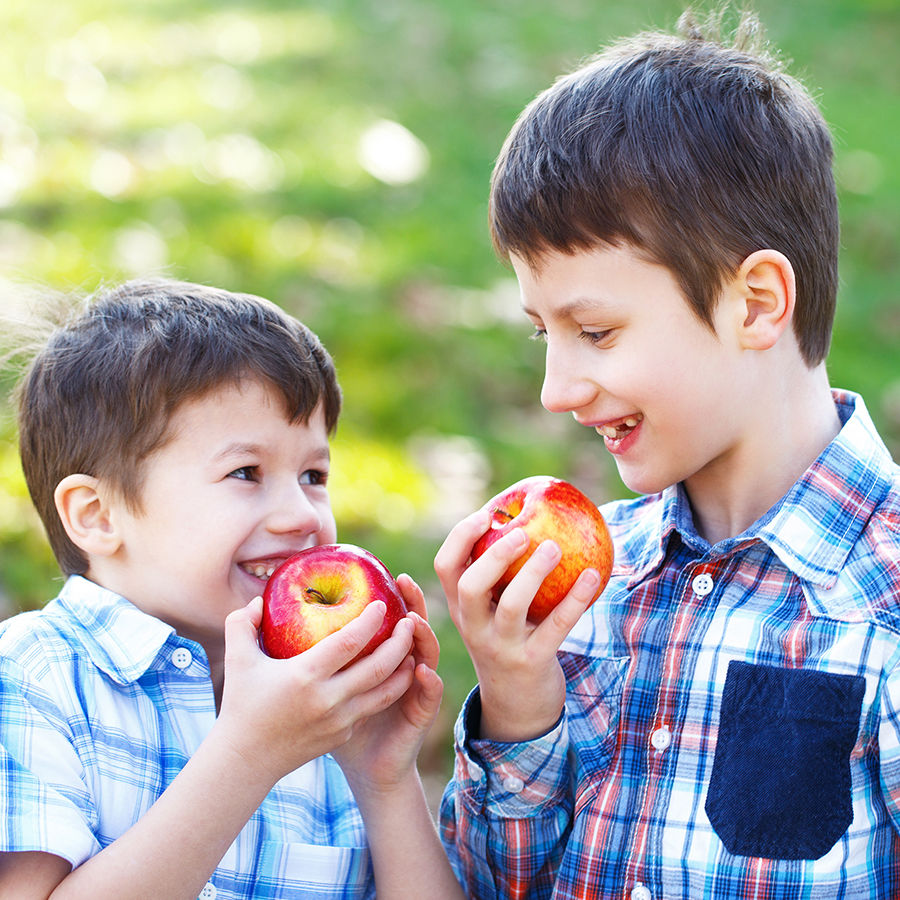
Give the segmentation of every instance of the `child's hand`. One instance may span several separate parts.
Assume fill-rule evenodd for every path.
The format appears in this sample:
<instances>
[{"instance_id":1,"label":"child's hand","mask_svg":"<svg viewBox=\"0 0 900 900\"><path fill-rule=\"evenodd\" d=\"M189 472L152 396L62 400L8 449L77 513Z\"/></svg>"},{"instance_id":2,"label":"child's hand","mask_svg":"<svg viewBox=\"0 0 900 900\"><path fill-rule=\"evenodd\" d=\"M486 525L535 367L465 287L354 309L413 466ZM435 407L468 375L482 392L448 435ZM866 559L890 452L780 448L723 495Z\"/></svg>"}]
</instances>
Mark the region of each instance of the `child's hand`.
<instances>
[{"instance_id":1,"label":"child's hand","mask_svg":"<svg viewBox=\"0 0 900 900\"><path fill-rule=\"evenodd\" d=\"M300 655L285 660L268 658L260 649L256 635L262 618L262 598L257 598L245 608L229 615L225 624L225 682L222 705L217 727L224 730L234 747L261 776L275 782L303 764L346 743L362 722L390 707L407 692L414 678L409 658L417 623L407 618L398 623L392 636L370 655L348 665L375 634L384 619L385 604L373 601L357 618Z\"/></svg>"},{"instance_id":2,"label":"child's hand","mask_svg":"<svg viewBox=\"0 0 900 900\"><path fill-rule=\"evenodd\" d=\"M427 613L421 588L407 575L400 575L397 580L409 611L406 621L414 627L412 652L402 665L415 675L407 691L391 707L359 724L350 740L333 752L358 798L360 791L376 792L388 790L400 783L413 769L420 748L439 711L443 688L442 682L436 671L439 658L439 644L427 621Z\"/></svg>"},{"instance_id":3,"label":"child's hand","mask_svg":"<svg viewBox=\"0 0 900 900\"><path fill-rule=\"evenodd\" d=\"M567 596L544 621L537 626L526 619L529 607L543 581L560 560L560 549L552 540L542 543L502 594L499 604L492 601L491 589L510 564L525 552L529 541L520 529L515 529L493 544L477 561L469 563L474 544L491 524L486 507L463 520L450 533L435 558L435 569L448 599L450 614L473 660L480 686L482 713L479 737L503 741L523 741L539 736L554 727L563 709L566 683L556 655L561 644L592 600L599 584L599 574L591 568L582 573Z\"/></svg>"}]
</instances>

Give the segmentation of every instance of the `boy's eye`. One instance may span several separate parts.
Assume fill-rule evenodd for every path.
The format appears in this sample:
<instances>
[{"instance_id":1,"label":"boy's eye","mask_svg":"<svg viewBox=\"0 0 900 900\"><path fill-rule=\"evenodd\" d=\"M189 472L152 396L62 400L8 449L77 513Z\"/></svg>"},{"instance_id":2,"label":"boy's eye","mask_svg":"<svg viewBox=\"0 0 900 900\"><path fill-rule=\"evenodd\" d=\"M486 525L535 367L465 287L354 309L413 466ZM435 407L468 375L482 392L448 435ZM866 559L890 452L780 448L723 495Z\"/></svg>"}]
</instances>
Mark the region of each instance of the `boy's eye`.
<instances>
[{"instance_id":1,"label":"boy's eye","mask_svg":"<svg viewBox=\"0 0 900 900\"><path fill-rule=\"evenodd\" d=\"M328 473L324 471L311 469L303 472L299 479L301 484L308 485L319 485L323 486L326 484L328 477Z\"/></svg>"},{"instance_id":2,"label":"boy's eye","mask_svg":"<svg viewBox=\"0 0 900 900\"><path fill-rule=\"evenodd\" d=\"M590 331L582 330L580 334L580 338L590 343L595 344L600 342L610 334L610 330Z\"/></svg>"},{"instance_id":3,"label":"boy's eye","mask_svg":"<svg viewBox=\"0 0 900 900\"><path fill-rule=\"evenodd\" d=\"M533 341L547 343L547 338L546 331L542 329L537 328L534 333L528 338Z\"/></svg>"},{"instance_id":4,"label":"boy's eye","mask_svg":"<svg viewBox=\"0 0 900 900\"><path fill-rule=\"evenodd\" d=\"M254 466L244 466L229 472L229 477L235 478L239 480L245 480L249 481L254 479L256 470Z\"/></svg>"}]
</instances>

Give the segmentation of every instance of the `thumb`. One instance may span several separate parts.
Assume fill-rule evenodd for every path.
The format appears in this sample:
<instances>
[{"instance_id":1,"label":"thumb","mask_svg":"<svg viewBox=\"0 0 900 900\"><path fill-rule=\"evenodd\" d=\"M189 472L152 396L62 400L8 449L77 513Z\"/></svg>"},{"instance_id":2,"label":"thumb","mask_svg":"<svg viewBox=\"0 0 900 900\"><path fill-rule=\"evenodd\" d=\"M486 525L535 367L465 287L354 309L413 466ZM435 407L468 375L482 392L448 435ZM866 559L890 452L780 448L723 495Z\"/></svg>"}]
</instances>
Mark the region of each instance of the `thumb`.
<instances>
[{"instance_id":1,"label":"thumb","mask_svg":"<svg viewBox=\"0 0 900 900\"><path fill-rule=\"evenodd\" d=\"M225 621L225 632L226 654L230 649L233 651L251 642L258 647L258 629L262 621L263 602L261 597L256 597L246 607L230 612Z\"/></svg>"}]
</instances>

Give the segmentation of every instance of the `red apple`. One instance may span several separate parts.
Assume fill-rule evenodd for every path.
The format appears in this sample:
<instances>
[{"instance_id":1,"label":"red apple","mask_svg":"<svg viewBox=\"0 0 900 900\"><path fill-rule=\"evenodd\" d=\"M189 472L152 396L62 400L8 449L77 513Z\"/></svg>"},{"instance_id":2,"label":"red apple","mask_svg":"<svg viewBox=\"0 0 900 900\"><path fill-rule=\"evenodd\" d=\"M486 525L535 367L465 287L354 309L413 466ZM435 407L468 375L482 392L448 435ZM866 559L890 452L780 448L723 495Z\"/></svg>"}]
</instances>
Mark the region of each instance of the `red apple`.
<instances>
[{"instance_id":1,"label":"red apple","mask_svg":"<svg viewBox=\"0 0 900 900\"><path fill-rule=\"evenodd\" d=\"M295 554L279 566L268 579L263 593L264 607L260 631L263 650L271 657L287 658L301 653L358 616L370 602L383 600L387 607L383 625L353 661L369 654L392 634L394 627L408 612L396 581L383 563L370 552L351 544L327 544L313 547Z\"/></svg>"},{"instance_id":2,"label":"red apple","mask_svg":"<svg viewBox=\"0 0 900 900\"><path fill-rule=\"evenodd\" d=\"M548 476L533 476L517 482L496 496L490 503L492 520L491 527L475 544L472 555L473 560L479 557L496 541L514 528L522 528L530 541L525 553L510 566L492 590L493 600L498 600L503 591L543 540L552 539L560 547L562 555L559 564L544 580L528 611L528 618L534 622L542 622L567 594L583 570L592 567L600 573L601 582L592 603L607 584L613 564L613 545L605 522L596 505L578 489L566 481Z\"/></svg>"}]
</instances>

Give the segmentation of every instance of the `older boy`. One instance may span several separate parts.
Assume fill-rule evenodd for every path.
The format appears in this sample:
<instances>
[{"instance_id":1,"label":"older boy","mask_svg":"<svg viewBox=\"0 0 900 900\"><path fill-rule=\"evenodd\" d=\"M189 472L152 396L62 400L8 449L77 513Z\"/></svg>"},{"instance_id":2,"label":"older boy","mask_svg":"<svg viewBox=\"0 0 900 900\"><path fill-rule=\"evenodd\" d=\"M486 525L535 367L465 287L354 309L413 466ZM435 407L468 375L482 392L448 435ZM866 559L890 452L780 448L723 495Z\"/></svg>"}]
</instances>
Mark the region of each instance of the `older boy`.
<instances>
[{"instance_id":1,"label":"older boy","mask_svg":"<svg viewBox=\"0 0 900 900\"><path fill-rule=\"evenodd\" d=\"M547 541L493 606L489 588L524 546L515 531L470 565L472 544L489 524L483 509L452 531L434 563L480 679L457 724L457 766L442 809L444 840L472 898L878 898L900 895L900 476L858 396L829 388L825 367L837 285L838 225L828 129L806 92L762 55L710 40L688 19L683 37L647 34L614 46L540 95L523 113L501 152L492 183L491 220L494 243L518 274L524 310L548 348L542 403L595 430L613 455L625 485L644 496L604 506L618 556L606 593L585 613L599 576L588 569L552 617L535 628L524 617L538 585L559 560L559 547Z\"/></svg>"},{"instance_id":2,"label":"older boy","mask_svg":"<svg viewBox=\"0 0 900 900\"><path fill-rule=\"evenodd\" d=\"M438 708L442 686L435 672L438 645L425 620L422 594L407 575L398 579L412 612L372 656L347 666L384 620L384 604L372 602L357 620L291 661L268 659L256 643L265 573L299 549L336 540L328 494L329 442L342 402L332 363L313 333L266 301L181 282L132 282L109 292L56 330L34 360L20 390L20 444L25 476L67 581L59 597L42 610L13 618L0 630L0 895L6 900L65 898L373 898L450 897L461 895L429 815L415 769L416 751Z\"/></svg>"}]
</instances>

